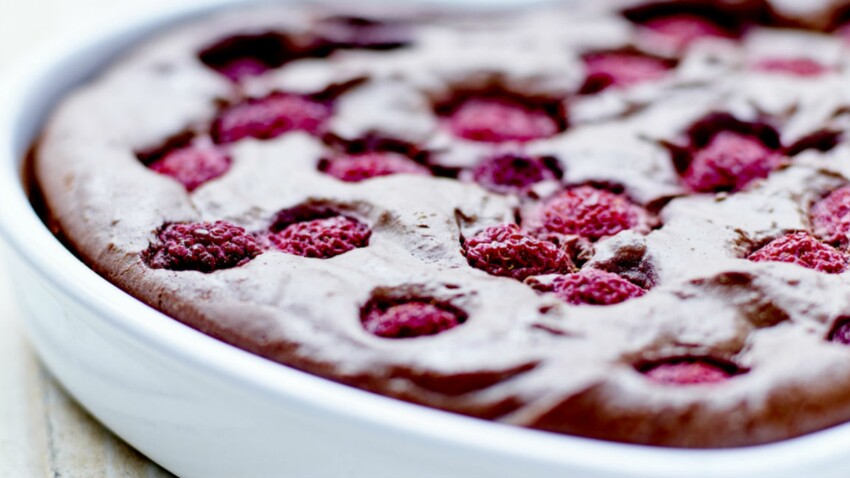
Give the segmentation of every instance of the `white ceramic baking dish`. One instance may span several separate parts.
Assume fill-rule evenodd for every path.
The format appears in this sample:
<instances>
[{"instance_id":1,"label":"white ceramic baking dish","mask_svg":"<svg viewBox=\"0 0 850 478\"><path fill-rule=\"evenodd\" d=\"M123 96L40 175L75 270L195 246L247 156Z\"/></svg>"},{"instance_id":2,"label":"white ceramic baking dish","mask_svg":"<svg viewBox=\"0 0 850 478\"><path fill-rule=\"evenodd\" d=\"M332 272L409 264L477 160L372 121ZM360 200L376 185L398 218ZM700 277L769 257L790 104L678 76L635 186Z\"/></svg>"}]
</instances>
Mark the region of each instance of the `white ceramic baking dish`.
<instances>
[{"instance_id":1,"label":"white ceramic baking dish","mask_svg":"<svg viewBox=\"0 0 850 478\"><path fill-rule=\"evenodd\" d=\"M138 449L174 473L187 477L493 477L777 477L850 477L850 424L782 443L737 450L690 451L623 445L519 429L423 408L349 388L278 365L229 346L186 327L130 297L85 267L52 236L30 206L21 178L21 162L47 114L60 96L87 78L124 49L158 28L234 1L216 0L203 2L172 2L170 6L105 18L58 42L3 79L0 91L0 232L5 239L13 281L28 318L26 327L42 359L63 384L95 417Z\"/></svg>"}]
</instances>

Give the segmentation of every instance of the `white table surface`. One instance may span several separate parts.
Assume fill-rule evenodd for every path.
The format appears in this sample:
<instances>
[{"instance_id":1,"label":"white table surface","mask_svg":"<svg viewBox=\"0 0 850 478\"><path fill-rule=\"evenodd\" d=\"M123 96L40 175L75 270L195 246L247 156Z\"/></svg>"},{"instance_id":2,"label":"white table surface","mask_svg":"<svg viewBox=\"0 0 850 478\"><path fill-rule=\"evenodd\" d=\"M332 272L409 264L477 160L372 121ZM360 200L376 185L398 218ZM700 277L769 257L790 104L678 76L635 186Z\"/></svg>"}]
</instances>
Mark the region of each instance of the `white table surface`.
<instances>
[{"instance_id":1,"label":"white table surface","mask_svg":"<svg viewBox=\"0 0 850 478\"><path fill-rule=\"evenodd\" d=\"M23 316L16 306L10 287L10 276L0 256L0 478L52 477L57 478L133 478L137 477L156 478L171 476L128 446L97 423L69 397L38 362L22 331ZM0 0L0 76L58 32L91 15L98 15L102 8L117 5L149 5L150 0Z\"/></svg>"}]
</instances>

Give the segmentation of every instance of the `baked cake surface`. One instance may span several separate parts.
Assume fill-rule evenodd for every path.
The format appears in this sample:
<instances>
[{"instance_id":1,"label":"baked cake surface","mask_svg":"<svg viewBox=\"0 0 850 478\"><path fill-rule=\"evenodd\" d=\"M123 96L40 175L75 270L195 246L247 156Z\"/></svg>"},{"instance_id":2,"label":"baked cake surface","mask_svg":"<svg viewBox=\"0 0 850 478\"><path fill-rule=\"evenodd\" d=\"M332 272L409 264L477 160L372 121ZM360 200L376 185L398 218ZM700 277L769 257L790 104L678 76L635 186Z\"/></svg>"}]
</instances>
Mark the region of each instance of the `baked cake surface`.
<instances>
[{"instance_id":1,"label":"baked cake surface","mask_svg":"<svg viewBox=\"0 0 850 478\"><path fill-rule=\"evenodd\" d=\"M161 33L67 97L50 119L36 152L35 174L47 202L51 223L91 267L121 288L191 327L268 359L370 391L458 413L556 432L634 443L682 447L733 447L782 440L850 421L850 275L847 271L850 224L850 146L843 140L850 123L849 10L843 1L725 1L652 3L632 1L564 2L505 12L363 7L356 11L309 4L239 8Z\"/></svg>"}]
</instances>

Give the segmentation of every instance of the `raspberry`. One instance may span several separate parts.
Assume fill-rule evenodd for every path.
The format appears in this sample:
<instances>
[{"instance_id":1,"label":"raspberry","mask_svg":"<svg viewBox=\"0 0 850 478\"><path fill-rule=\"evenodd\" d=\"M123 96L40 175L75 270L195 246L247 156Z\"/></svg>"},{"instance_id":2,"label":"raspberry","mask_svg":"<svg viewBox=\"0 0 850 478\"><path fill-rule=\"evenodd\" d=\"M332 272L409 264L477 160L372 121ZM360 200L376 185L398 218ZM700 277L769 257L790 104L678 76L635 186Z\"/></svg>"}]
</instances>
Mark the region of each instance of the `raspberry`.
<instances>
[{"instance_id":1,"label":"raspberry","mask_svg":"<svg viewBox=\"0 0 850 478\"><path fill-rule=\"evenodd\" d=\"M379 337L396 339L413 338L423 336L435 335L458 326L465 321L465 315L451 307L422 300L412 300L405 302L390 304L373 303L365 306L361 314L361 322L367 331Z\"/></svg>"},{"instance_id":2,"label":"raspberry","mask_svg":"<svg viewBox=\"0 0 850 478\"><path fill-rule=\"evenodd\" d=\"M302 131L315 135L319 134L332 113L332 109L328 104L295 94L277 93L263 98L247 100L223 110L212 124L211 133L216 144L231 143L248 137L265 140L274 138L290 131Z\"/></svg>"},{"instance_id":3,"label":"raspberry","mask_svg":"<svg viewBox=\"0 0 850 478\"><path fill-rule=\"evenodd\" d=\"M576 305L611 305L620 303L632 298L640 297L645 294L645 290L616 274L595 269L586 269L576 273L555 278L552 285L552 291L556 293L558 297L568 303Z\"/></svg>"},{"instance_id":4,"label":"raspberry","mask_svg":"<svg viewBox=\"0 0 850 478\"><path fill-rule=\"evenodd\" d=\"M246 77L261 75L270 69L269 67L260 61L250 58L244 58L232 61L218 70L220 74L224 75L232 81L237 82Z\"/></svg>"},{"instance_id":5,"label":"raspberry","mask_svg":"<svg viewBox=\"0 0 850 478\"><path fill-rule=\"evenodd\" d=\"M142 252L142 258L151 268L174 270L178 271L189 270L208 272L242 266L261 253L255 238L240 227L221 221L213 223L176 223L166 225L157 232L157 240L150 245L148 249Z\"/></svg>"},{"instance_id":6,"label":"raspberry","mask_svg":"<svg viewBox=\"0 0 850 478\"><path fill-rule=\"evenodd\" d=\"M368 152L360 154L339 156L324 160L320 163L319 168L324 173L346 182L358 182L372 178L396 174L431 175L430 171L424 166L406 156L391 152Z\"/></svg>"},{"instance_id":7,"label":"raspberry","mask_svg":"<svg viewBox=\"0 0 850 478\"><path fill-rule=\"evenodd\" d=\"M811 210L810 216L815 236L828 243L837 246L846 246L850 241L850 186L845 186L834 191L814 205Z\"/></svg>"},{"instance_id":8,"label":"raspberry","mask_svg":"<svg viewBox=\"0 0 850 478\"><path fill-rule=\"evenodd\" d=\"M288 42L282 35L275 33L265 33L256 35L237 35L223 39L201 51L197 56L204 64L233 81L238 81L244 77L260 75L268 70L279 67L295 57Z\"/></svg>"},{"instance_id":9,"label":"raspberry","mask_svg":"<svg viewBox=\"0 0 850 478\"><path fill-rule=\"evenodd\" d=\"M632 86L640 83L654 81L662 79L668 74L671 67L669 63L661 59L635 53L619 52L608 52L585 55L584 61L587 72L585 83L582 89L582 93L588 94L602 91L609 88L622 88Z\"/></svg>"},{"instance_id":10,"label":"raspberry","mask_svg":"<svg viewBox=\"0 0 850 478\"><path fill-rule=\"evenodd\" d=\"M800 77L813 77L822 75L828 72L829 68L814 60L807 58L769 58L758 61L754 66L754 69L765 72L785 74Z\"/></svg>"},{"instance_id":11,"label":"raspberry","mask_svg":"<svg viewBox=\"0 0 850 478\"><path fill-rule=\"evenodd\" d=\"M369 227L353 219L340 215L336 216L297 222L287 226L279 232L273 233L269 236L270 242L278 249L286 253L305 257L327 259L355 249L368 246L371 234Z\"/></svg>"},{"instance_id":12,"label":"raspberry","mask_svg":"<svg viewBox=\"0 0 850 478\"><path fill-rule=\"evenodd\" d=\"M504 154L491 157L479 163L472 171L472 177L474 181L489 190L502 193L521 192L533 185L543 181L557 179L557 175L543 159L539 158L513 154Z\"/></svg>"},{"instance_id":13,"label":"raspberry","mask_svg":"<svg viewBox=\"0 0 850 478\"><path fill-rule=\"evenodd\" d=\"M722 382L731 378L733 374L719 366L702 359L678 359L657 364L642 372L653 382L666 385L684 385L713 384Z\"/></svg>"},{"instance_id":14,"label":"raspberry","mask_svg":"<svg viewBox=\"0 0 850 478\"><path fill-rule=\"evenodd\" d=\"M649 37L669 45L673 48L681 50L695 42L707 38L733 38L733 34L716 23L702 16L686 13L671 15L658 17L647 20L642 25L648 32Z\"/></svg>"},{"instance_id":15,"label":"raspberry","mask_svg":"<svg viewBox=\"0 0 850 478\"><path fill-rule=\"evenodd\" d=\"M578 186L564 191L548 200L543 204L540 214L541 229L538 233L544 235L551 234L563 236L578 236L594 241L617 234L622 231L637 227L642 221L645 212L622 195L589 186Z\"/></svg>"},{"instance_id":16,"label":"raspberry","mask_svg":"<svg viewBox=\"0 0 850 478\"><path fill-rule=\"evenodd\" d=\"M561 130L557 120L542 107L530 105L509 97L485 97L469 97L453 110L446 119L447 126L456 136L473 141L496 143L507 142L524 142L553 136Z\"/></svg>"},{"instance_id":17,"label":"raspberry","mask_svg":"<svg viewBox=\"0 0 850 478\"><path fill-rule=\"evenodd\" d=\"M804 267L827 273L842 273L846 269L847 261L847 256L843 253L828 245L818 241L806 232L794 232L774 240L749 256L749 260L756 262L782 262L795 264Z\"/></svg>"},{"instance_id":18,"label":"raspberry","mask_svg":"<svg viewBox=\"0 0 850 478\"><path fill-rule=\"evenodd\" d=\"M837 343L844 345L850 345L850 321L846 318L837 323L837 325L829 335L829 341Z\"/></svg>"},{"instance_id":19,"label":"raspberry","mask_svg":"<svg viewBox=\"0 0 850 478\"><path fill-rule=\"evenodd\" d=\"M714 136L705 148L699 150L694 153L690 164L682 176L685 183L694 191L703 192L739 191L754 180L765 178L780 165L783 159L782 155L766 146L755 137L728 131L721 131Z\"/></svg>"},{"instance_id":20,"label":"raspberry","mask_svg":"<svg viewBox=\"0 0 850 478\"><path fill-rule=\"evenodd\" d=\"M469 264L492 275L522 280L531 276L555 273L569 273L574 267L572 261L567 253L552 243L538 239L528 234L513 224L500 224L483 230L464 242L463 249Z\"/></svg>"},{"instance_id":21,"label":"raspberry","mask_svg":"<svg viewBox=\"0 0 850 478\"><path fill-rule=\"evenodd\" d=\"M189 146L184 148L174 150L166 154L152 163L148 167L155 172L169 176L183 184L188 191L192 191L206 182L221 176L229 170L231 163L231 158L219 149L212 147Z\"/></svg>"}]
</instances>

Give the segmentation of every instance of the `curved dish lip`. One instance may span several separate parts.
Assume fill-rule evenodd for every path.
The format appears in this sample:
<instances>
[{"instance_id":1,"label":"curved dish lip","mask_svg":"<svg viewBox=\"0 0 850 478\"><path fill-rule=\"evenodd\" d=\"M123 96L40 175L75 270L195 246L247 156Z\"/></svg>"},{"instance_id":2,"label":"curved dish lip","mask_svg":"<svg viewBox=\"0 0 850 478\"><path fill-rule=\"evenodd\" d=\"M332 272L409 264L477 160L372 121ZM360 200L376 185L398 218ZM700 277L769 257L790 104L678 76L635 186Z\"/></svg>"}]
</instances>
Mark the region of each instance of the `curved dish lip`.
<instances>
[{"instance_id":1,"label":"curved dish lip","mask_svg":"<svg viewBox=\"0 0 850 478\"><path fill-rule=\"evenodd\" d=\"M48 283L103 320L118 333L213 378L274 402L289 401L322 413L330 420L343 420L428 445L450 447L468 452L477 459L504 460L540 469L624 475L669 476L721 476L786 472L808 466L838 465L850 439L850 423L779 443L739 449L705 450L670 449L614 443L543 432L474 419L411 404L355 389L268 361L218 341L185 326L128 295L85 266L50 233L30 205L20 173L20 160L44 123L47 113L63 93L97 71L112 57L164 25L242 2L238 0L195 0L102 16L97 22L56 40L0 79L0 192L0 235L23 262Z\"/></svg>"}]
</instances>

